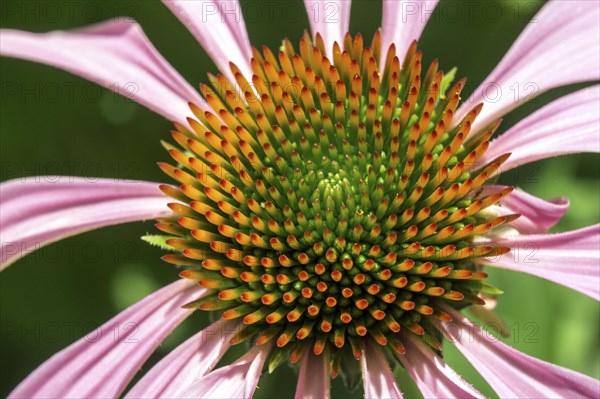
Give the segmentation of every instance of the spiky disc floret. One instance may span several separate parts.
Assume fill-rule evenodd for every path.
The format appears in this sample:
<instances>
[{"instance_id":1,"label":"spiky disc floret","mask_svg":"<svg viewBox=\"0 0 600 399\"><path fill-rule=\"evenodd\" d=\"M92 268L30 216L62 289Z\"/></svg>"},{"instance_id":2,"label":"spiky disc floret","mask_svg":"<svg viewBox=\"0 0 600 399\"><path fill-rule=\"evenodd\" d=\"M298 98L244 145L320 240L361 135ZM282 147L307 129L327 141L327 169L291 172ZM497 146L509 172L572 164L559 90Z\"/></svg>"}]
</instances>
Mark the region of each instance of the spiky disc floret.
<instances>
[{"instance_id":1,"label":"spiky disc floret","mask_svg":"<svg viewBox=\"0 0 600 399\"><path fill-rule=\"evenodd\" d=\"M506 248L474 244L472 239L510 220L510 216L487 218L482 211L510 192L510 188L482 199L474 194L499 167L506 155L479 169L471 167L480 159L497 124L467 139L472 122L481 108L477 105L455 129L449 129L464 81L447 90L449 83L435 61L421 77L421 54L414 43L401 63L392 44L383 65L378 65L381 38L376 34L371 47L364 48L361 36L346 36L343 50L336 44L330 62L318 37L314 46L307 35L300 40L299 55L287 39L277 55L264 47L262 54L255 50L251 62L253 73L251 85L233 64L234 84L221 76L211 77L212 88L200 85L210 110L190 105L198 120L188 119L192 130L181 127L172 134L182 149L166 145L179 166L160 164L161 169L181 184L180 189L164 186L163 191L184 203L170 204L179 219L159 221L158 228L172 236L166 243L178 252L164 256L165 261L186 267L180 275L215 291L189 306L222 312L223 319L242 318L244 327L232 340L237 343L254 336L258 345L273 340L278 347L295 348L300 341L310 342L318 355L326 348L355 348L360 337L369 336L382 345L389 345L400 353L403 349L396 335L401 328L423 337L424 341L440 350L430 319L450 320L449 315L436 308L436 301L450 301L461 306L482 302L477 295L487 274L476 269L473 259L505 252Z\"/></svg>"}]
</instances>

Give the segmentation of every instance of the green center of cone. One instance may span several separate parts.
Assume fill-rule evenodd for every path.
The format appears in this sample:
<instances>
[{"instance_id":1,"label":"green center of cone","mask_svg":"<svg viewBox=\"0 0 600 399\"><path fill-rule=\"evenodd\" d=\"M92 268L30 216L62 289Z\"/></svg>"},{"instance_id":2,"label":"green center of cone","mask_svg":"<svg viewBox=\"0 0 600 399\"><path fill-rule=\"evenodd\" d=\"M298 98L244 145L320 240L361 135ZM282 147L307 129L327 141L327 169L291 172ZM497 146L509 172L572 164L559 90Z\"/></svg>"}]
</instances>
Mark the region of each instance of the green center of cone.
<instances>
[{"instance_id":1,"label":"green center of cone","mask_svg":"<svg viewBox=\"0 0 600 399\"><path fill-rule=\"evenodd\" d=\"M509 193L510 189L484 197L475 194L507 157L503 156L482 168L474 167L487 148L497 123L480 132L470 132L471 124L482 107L476 107L454 128L450 128L464 80L449 88L453 73L445 77L435 61L426 71L421 71L421 54L413 43L401 64L393 46L388 49L384 65L379 65L380 39L377 33L371 47L363 47L362 36L346 37L343 50L336 44L330 61L319 37L314 45L307 35L301 41L298 55L287 39L277 56L265 47L262 54L255 50L251 63L254 74L251 85L233 64L234 83L221 76L211 77L212 88L200 86L210 108L191 106L197 120L189 119L191 130L179 125L173 135L180 148L165 145L178 165L159 164L163 170L181 184L178 189L164 186L164 192L186 204L170 204L177 217L158 221L157 227L169 235L166 244L177 252L162 258L186 269L179 275L196 280L211 292L188 306L222 313L222 318L242 320L242 326L232 343L253 339L258 344L276 342L278 356L290 354L293 361L308 343L316 354L347 350L359 357L362 338L368 337L399 352L404 352L398 333L402 329L441 351L433 320L450 321L450 316L436 307L440 300L458 307L484 302L477 296L487 275L477 269L476 258L504 253L506 248L475 244L473 238L511 220L511 216L488 218L481 212Z\"/></svg>"}]
</instances>

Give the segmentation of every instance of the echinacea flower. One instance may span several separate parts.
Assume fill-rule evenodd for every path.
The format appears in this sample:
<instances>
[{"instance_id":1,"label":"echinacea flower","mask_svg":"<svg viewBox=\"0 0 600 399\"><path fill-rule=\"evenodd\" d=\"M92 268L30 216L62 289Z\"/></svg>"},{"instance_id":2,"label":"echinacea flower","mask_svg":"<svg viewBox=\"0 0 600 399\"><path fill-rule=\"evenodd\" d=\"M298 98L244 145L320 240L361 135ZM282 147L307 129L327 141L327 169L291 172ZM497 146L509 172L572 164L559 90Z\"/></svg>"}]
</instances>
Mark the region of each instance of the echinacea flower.
<instances>
[{"instance_id":1,"label":"echinacea flower","mask_svg":"<svg viewBox=\"0 0 600 399\"><path fill-rule=\"evenodd\" d=\"M540 159L578 152L598 152L600 93L597 85L564 96L526 117L501 136L492 138L501 117L518 105L508 95L486 104L488 88L536 81L540 92L573 83L597 81L600 76L598 26L600 4L590 1L548 2L485 81L460 107L464 79L452 84L453 74L443 74L436 62L423 66L417 44L428 14L402 15L408 1L384 1L383 24L367 47L361 34L348 34L351 1L305 1L307 7L338 7L339 19L311 18L311 32L295 43L285 39L279 51L252 49L240 17L224 11L236 1L165 1L166 6L186 25L222 71L196 93L160 55L134 22L113 21L71 32L31 33L3 29L0 38L1 54L57 66L103 85L116 80L139 83L134 99L174 122L173 144L164 144L176 165L158 164L177 184L76 180L2 183L2 268L9 265L34 248L98 227L154 218L161 233L146 239L169 250L163 259L180 267L180 279L135 304L108 322L107 326L135 320L139 327L136 345L121 345L105 334L92 342L83 338L46 361L10 393L12 397L119 397L149 356L176 326L199 309L221 315L221 319L184 342L146 373L127 393L126 397L252 397L265 364L272 370L285 361L300 362L296 397L328 397L330 377L362 375L365 397L402 397L389 364L402 364L426 397L482 397L481 393L460 377L442 360L443 340L455 345L501 397L599 397L600 384L591 377L530 357L498 341L492 341L460 312L470 306L484 319L494 317L485 301L499 291L485 281L494 266L527 273L561 284L598 300L600 291L599 251L600 224L558 235L546 233L565 214L568 202L542 200L515 188L490 184L491 178L508 169ZM249 352L230 364L214 368L230 346L251 341ZM522 263L514 253L522 244L535 244L537 263ZM219 11L208 18L206 4Z\"/></svg>"}]
</instances>

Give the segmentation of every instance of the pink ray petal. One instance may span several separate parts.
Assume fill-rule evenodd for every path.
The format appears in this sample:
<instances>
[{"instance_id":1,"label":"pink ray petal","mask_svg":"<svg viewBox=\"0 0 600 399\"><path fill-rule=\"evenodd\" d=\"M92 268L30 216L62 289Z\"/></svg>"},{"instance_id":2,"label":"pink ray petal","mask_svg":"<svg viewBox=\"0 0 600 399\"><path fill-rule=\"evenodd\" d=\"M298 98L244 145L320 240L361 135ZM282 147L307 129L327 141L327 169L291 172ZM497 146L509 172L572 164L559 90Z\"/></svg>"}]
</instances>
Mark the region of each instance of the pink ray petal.
<instances>
[{"instance_id":1,"label":"pink ray petal","mask_svg":"<svg viewBox=\"0 0 600 399\"><path fill-rule=\"evenodd\" d=\"M569 207L569 200L563 197L544 200L539 198L519 189L514 189L513 192L499 201L500 206L495 206L493 209L499 212L503 215L514 214L522 214L519 218L509 224L514 227L524 234L541 234L545 233L560 220L567 211ZM507 186L487 185L481 193L481 197L491 194L499 192Z\"/></svg>"},{"instance_id":2,"label":"pink ray petal","mask_svg":"<svg viewBox=\"0 0 600 399\"><path fill-rule=\"evenodd\" d=\"M493 239L496 245L511 247L511 251L499 257L487 260L486 265L532 274L578 291L600 301L600 224L580 229L563 233L543 235L523 235L512 237Z\"/></svg>"},{"instance_id":3,"label":"pink ray petal","mask_svg":"<svg viewBox=\"0 0 600 399\"><path fill-rule=\"evenodd\" d=\"M574 153L587 152L600 152L600 86L596 85L559 98L525 118L518 123L491 143L488 149L479 162L483 166L490 162L499 156L510 152L511 156L502 166L502 172L541 159Z\"/></svg>"},{"instance_id":4,"label":"pink ray petal","mask_svg":"<svg viewBox=\"0 0 600 399\"><path fill-rule=\"evenodd\" d=\"M578 82L594 81L600 79L600 59L597 55L600 51L600 23L600 2L583 0L557 1L549 1L527 26L501 61L465 103L458 109L453 124L458 123L474 105L481 102L486 103L472 127L471 132L477 132L524 102L550 89Z\"/></svg>"},{"instance_id":5,"label":"pink ray petal","mask_svg":"<svg viewBox=\"0 0 600 399\"><path fill-rule=\"evenodd\" d=\"M255 346L244 355L234 362L215 370L204 376L187 387L178 397L189 398L196 397L205 399L212 398L218 399L227 398L251 398L253 395L261 375L264 363L270 352L271 344L267 344L259 346Z\"/></svg>"},{"instance_id":6,"label":"pink ray petal","mask_svg":"<svg viewBox=\"0 0 600 399\"><path fill-rule=\"evenodd\" d=\"M442 309L446 312L451 314L453 321L449 323L440 323L439 328L486 380L499 396L505 398L553 398L557 397L568 398L597 398L600 394L600 382L590 377L573 371L532 357L518 351L485 333L477 326L450 307L443 304Z\"/></svg>"},{"instance_id":7,"label":"pink ray petal","mask_svg":"<svg viewBox=\"0 0 600 399\"><path fill-rule=\"evenodd\" d=\"M98 397L106 398L119 396L146 360L176 326L191 314L194 310L182 309L181 306L199 297L206 291L192 281L186 280L179 280L148 296L125 310L97 329L52 357L40 366L31 374L10 394L9 398L53 398L64 397L83 398Z\"/></svg>"},{"instance_id":8,"label":"pink ray petal","mask_svg":"<svg viewBox=\"0 0 600 399\"><path fill-rule=\"evenodd\" d=\"M173 68L152 45L138 24L131 21L115 20L72 31L57 31L46 33L33 33L3 28L0 32L0 54L46 64L68 71L119 93L174 121L187 125L186 116L191 114L188 105L190 101L199 104L204 100Z\"/></svg>"},{"instance_id":9,"label":"pink ray petal","mask_svg":"<svg viewBox=\"0 0 600 399\"><path fill-rule=\"evenodd\" d=\"M404 355L397 356L419 388L425 398L483 398L486 397L465 381L436 354L425 344L421 340L410 334L403 334L403 341L406 351Z\"/></svg>"},{"instance_id":10,"label":"pink ray petal","mask_svg":"<svg viewBox=\"0 0 600 399\"><path fill-rule=\"evenodd\" d=\"M177 397L183 389L194 381L210 372L229 348L229 341L237 331L238 322L221 319L207 327L180 345L151 369L127 394L125 398L164 398Z\"/></svg>"},{"instance_id":11,"label":"pink ray petal","mask_svg":"<svg viewBox=\"0 0 600 399\"><path fill-rule=\"evenodd\" d=\"M389 46L394 42L397 56L402 60L412 42L419 39L429 18L433 12L437 4L438 0L383 0L383 7L382 30L382 57L385 57ZM382 58L382 62L386 61Z\"/></svg>"},{"instance_id":12,"label":"pink ray petal","mask_svg":"<svg viewBox=\"0 0 600 399\"><path fill-rule=\"evenodd\" d=\"M330 379L329 375L326 354L316 356L308 346L304 353L304 356L300 368L295 396L296 399L321 399L330 397Z\"/></svg>"},{"instance_id":13,"label":"pink ray petal","mask_svg":"<svg viewBox=\"0 0 600 399\"><path fill-rule=\"evenodd\" d=\"M43 176L8 181L0 184L0 230L2 237L0 252L0 271L18 259L52 242L87 231L115 224L152 219L173 214L166 205L171 200L160 191L158 183L105 179L93 179L76 177Z\"/></svg>"},{"instance_id":14,"label":"pink ray petal","mask_svg":"<svg viewBox=\"0 0 600 399\"><path fill-rule=\"evenodd\" d=\"M403 397L382 351L376 343L366 340L364 348L362 352L361 363L362 374L364 390L364 396L366 399L375 398L401 398Z\"/></svg>"},{"instance_id":15,"label":"pink ray petal","mask_svg":"<svg viewBox=\"0 0 600 399\"><path fill-rule=\"evenodd\" d=\"M304 0L305 5L311 29L314 38L318 32L323 39L328 56L331 56L334 42L337 42L342 48L344 36L349 30L351 1L341 0Z\"/></svg>"},{"instance_id":16,"label":"pink ray petal","mask_svg":"<svg viewBox=\"0 0 600 399\"><path fill-rule=\"evenodd\" d=\"M247 31L243 17L242 8L238 0L229 0L213 1L213 2L218 8L218 10L221 14L221 18L225 20L225 22L236 38L238 43L241 45L243 44L246 55L251 55L251 47ZM216 12L210 9L210 6L208 10L211 14Z\"/></svg>"},{"instance_id":17,"label":"pink ray petal","mask_svg":"<svg viewBox=\"0 0 600 399\"><path fill-rule=\"evenodd\" d=\"M218 1L214 0L202 1L174 0L161 0L187 28L201 45L222 73L230 80L235 82L229 63L233 62L247 78L252 76L252 70L250 66L250 60L252 56L252 49L250 45L240 4L237 0Z\"/></svg>"}]
</instances>

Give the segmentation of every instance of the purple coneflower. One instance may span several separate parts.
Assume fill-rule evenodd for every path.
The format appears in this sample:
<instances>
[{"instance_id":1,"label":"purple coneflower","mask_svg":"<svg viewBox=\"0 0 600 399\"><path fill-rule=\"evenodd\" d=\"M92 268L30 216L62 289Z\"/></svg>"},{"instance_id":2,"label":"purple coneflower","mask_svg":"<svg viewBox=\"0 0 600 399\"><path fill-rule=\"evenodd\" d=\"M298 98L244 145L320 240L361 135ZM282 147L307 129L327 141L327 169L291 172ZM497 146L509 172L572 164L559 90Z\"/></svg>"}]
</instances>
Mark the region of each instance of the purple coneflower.
<instances>
[{"instance_id":1,"label":"purple coneflower","mask_svg":"<svg viewBox=\"0 0 600 399\"><path fill-rule=\"evenodd\" d=\"M178 184L174 186L143 182L6 182L2 184L2 268L17 260L25 251L83 231L129 221L156 219L161 234L148 239L170 251L162 259L181 267L180 279L131 306L106 324L136 321L138 344L123 345L106 334L94 342L82 338L41 365L11 393L11 397L118 397L150 355L177 325L198 309L219 313L221 319L180 345L145 374L125 397L252 397L264 367L272 370L285 361L300 362L296 397L328 397L330 376L362 374L365 397L402 397L389 363L401 363L426 397L482 397L441 359L444 338L456 346L501 397L599 397L599 381L523 354L501 342L488 340L483 332L459 312L473 306L484 320L494 317L484 301L499 290L485 282L491 266L533 274L599 299L599 225L559 234L545 234L567 211L567 200L544 201L515 188L488 184L490 178L507 169L543 158L578 152L600 152L598 137L599 86L586 88L549 103L492 141L500 117L519 105L506 95L482 107L491 83L496 89L536 81L540 93L561 85L599 80L599 4L594 1L555 1L547 3L472 97L459 107L463 79L455 83L434 64L423 65L416 41L425 25L427 13L402 14L407 1L384 1L382 28L367 47L362 36L348 34L351 1L305 1L312 11L334 5L339 12L338 20L311 19L311 31L295 43L285 39L279 51L252 49L243 23L229 13L204 14L207 4L222 12L236 1L165 1L166 6L186 25L222 71L197 92L162 58L135 22L109 22L76 31L41 34L2 30L1 54L54 65L103 85L113 81L138 83L137 101L174 122L173 144L164 144L176 165L161 163L160 168ZM231 345L252 341L251 350L233 363L213 369ZM538 263L520 263L512 250L533 242Z\"/></svg>"}]
</instances>

